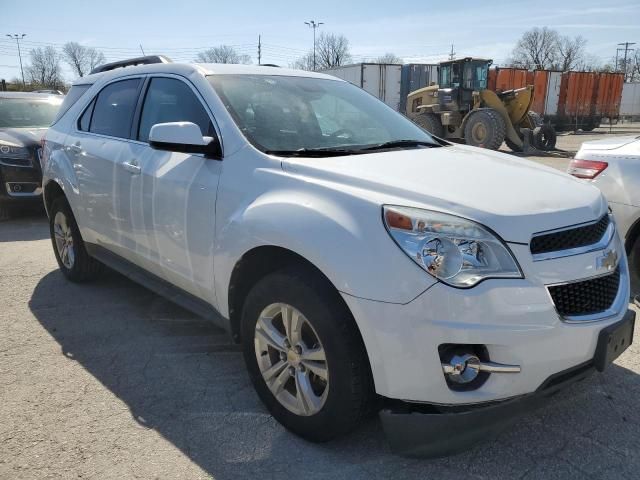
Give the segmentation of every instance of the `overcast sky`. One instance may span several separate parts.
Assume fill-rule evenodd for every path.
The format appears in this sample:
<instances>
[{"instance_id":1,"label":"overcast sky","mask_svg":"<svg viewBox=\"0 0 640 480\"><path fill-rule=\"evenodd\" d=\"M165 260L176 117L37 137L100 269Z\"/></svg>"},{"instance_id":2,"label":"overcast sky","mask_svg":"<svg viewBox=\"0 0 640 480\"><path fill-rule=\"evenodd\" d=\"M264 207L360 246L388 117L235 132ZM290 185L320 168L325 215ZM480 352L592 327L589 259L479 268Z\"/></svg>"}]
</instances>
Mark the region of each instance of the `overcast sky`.
<instances>
[{"instance_id":1,"label":"overcast sky","mask_svg":"<svg viewBox=\"0 0 640 480\"><path fill-rule=\"evenodd\" d=\"M140 55L142 46L146 54L164 54L178 61L191 61L199 50L221 44L233 45L241 53L251 55L256 63L258 35L262 34L263 52L262 62L287 65L312 47L312 32L303 22L312 19L325 23L318 30L343 34L349 39L354 61L370 60L387 52L393 52L408 61L431 63L445 58L453 43L458 56L481 56L502 64L508 57L514 44L523 32L534 26L549 26L566 35L581 35L587 39L587 51L605 62L616 55L616 44L627 41L640 43L640 0L557 0L515 1L511 0L438 2L420 1L391 2L351 0L328 0L313 3L298 0L270 1L237 1L189 0L165 2L161 1L112 0L101 2L71 0L53 3L31 0L0 5L0 78L12 79L20 75L16 44L4 34L27 33L22 45L24 64L29 63L29 51L35 47L51 45L59 49L66 41L75 41L102 49L109 61ZM66 65L64 71L67 80L74 78Z\"/></svg>"}]
</instances>

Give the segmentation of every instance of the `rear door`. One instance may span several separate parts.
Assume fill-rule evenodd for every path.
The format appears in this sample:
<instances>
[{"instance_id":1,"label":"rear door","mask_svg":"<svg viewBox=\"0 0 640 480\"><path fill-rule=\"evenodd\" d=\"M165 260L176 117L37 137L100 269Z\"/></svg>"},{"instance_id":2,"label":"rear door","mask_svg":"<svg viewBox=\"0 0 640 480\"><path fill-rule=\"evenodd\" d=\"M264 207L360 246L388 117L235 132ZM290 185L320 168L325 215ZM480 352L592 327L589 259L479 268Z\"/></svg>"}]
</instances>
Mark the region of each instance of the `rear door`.
<instances>
[{"instance_id":1,"label":"rear door","mask_svg":"<svg viewBox=\"0 0 640 480\"><path fill-rule=\"evenodd\" d=\"M214 127L213 118L197 90L188 80L178 76L150 76L143 100L135 142L132 146L132 155L141 160L141 188L134 191L133 212L133 222L138 254L143 267L184 290L207 301L213 302L213 265L212 254L215 220L215 202L222 161L206 159L203 155L153 150L148 144L149 133L153 125L160 123L187 121L199 126L203 136L218 135Z\"/></svg>"},{"instance_id":2,"label":"rear door","mask_svg":"<svg viewBox=\"0 0 640 480\"><path fill-rule=\"evenodd\" d=\"M90 238L126 258L132 259L131 251L136 251L132 236L131 218L131 193L141 169L135 167L135 160L130 154L128 146L130 142L134 113L143 81L143 77L134 77L114 81L106 85L92 100L80 116L75 127L76 131L67 138L67 148L72 154L83 207L83 228L91 230Z\"/></svg>"}]
</instances>

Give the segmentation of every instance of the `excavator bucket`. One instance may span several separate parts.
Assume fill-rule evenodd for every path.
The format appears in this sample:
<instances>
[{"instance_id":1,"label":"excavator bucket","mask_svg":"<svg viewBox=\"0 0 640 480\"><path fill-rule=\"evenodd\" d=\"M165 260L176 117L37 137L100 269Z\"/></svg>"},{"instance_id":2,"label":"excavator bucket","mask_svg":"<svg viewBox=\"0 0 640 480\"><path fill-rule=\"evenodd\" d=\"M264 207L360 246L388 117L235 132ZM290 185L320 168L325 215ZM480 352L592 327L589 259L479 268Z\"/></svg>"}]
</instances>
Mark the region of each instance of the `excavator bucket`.
<instances>
[{"instance_id":1,"label":"excavator bucket","mask_svg":"<svg viewBox=\"0 0 640 480\"><path fill-rule=\"evenodd\" d=\"M530 132L520 132L520 128L526 128L532 130L536 126L531 124L531 121L528 115L529 109L533 101L533 86L528 86L523 88L504 92L499 94L487 89L480 91L480 97L482 106L492 108L499 112L505 122L506 130L506 137L509 141L509 143L521 150L527 150L530 138Z\"/></svg>"}]
</instances>

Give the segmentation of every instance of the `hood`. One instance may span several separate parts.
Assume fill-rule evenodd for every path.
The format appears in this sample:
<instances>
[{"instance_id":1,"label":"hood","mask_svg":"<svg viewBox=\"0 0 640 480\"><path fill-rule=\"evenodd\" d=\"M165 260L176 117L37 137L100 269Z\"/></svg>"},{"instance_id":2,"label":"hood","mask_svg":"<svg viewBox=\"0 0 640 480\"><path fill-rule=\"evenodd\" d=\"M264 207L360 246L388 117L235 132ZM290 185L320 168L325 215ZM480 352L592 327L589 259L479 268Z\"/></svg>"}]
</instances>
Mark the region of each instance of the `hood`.
<instances>
[{"instance_id":1,"label":"hood","mask_svg":"<svg viewBox=\"0 0 640 480\"><path fill-rule=\"evenodd\" d=\"M594 220L605 213L608 205L596 187L554 169L538 165L533 162L505 154L467 146L451 146L438 148L398 150L368 154L325 158L283 158L283 168L287 171L312 179L342 184L342 190L351 190L373 202L411 206L445 212L472 219L494 230L506 241L528 243L533 233L554 229Z\"/></svg>"},{"instance_id":2,"label":"hood","mask_svg":"<svg viewBox=\"0 0 640 480\"><path fill-rule=\"evenodd\" d=\"M582 143L580 150L611 150L616 149L640 139L640 137L636 136L625 136L623 137L614 137L601 140L587 141Z\"/></svg>"},{"instance_id":3,"label":"hood","mask_svg":"<svg viewBox=\"0 0 640 480\"><path fill-rule=\"evenodd\" d=\"M28 147L36 145L39 146L42 138L46 132L48 128L0 128L0 142L4 142L12 144L15 146L23 146Z\"/></svg>"}]
</instances>

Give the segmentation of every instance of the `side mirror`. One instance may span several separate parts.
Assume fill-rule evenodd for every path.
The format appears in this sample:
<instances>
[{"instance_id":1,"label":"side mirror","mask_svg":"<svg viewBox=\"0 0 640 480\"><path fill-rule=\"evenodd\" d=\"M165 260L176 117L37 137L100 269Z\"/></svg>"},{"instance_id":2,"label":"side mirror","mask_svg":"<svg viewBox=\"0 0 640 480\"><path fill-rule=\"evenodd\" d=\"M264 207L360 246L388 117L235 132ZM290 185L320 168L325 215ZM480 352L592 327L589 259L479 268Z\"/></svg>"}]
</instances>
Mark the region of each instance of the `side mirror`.
<instances>
[{"instance_id":1,"label":"side mirror","mask_svg":"<svg viewBox=\"0 0 640 480\"><path fill-rule=\"evenodd\" d=\"M152 126L149 136L149 143L152 149L176 152L196 154L203 154L210 158L219 159L223 158L218 138L203 136L199 126L191 122L170 122L156 124Z\"/></svg>"}]
</instances>

